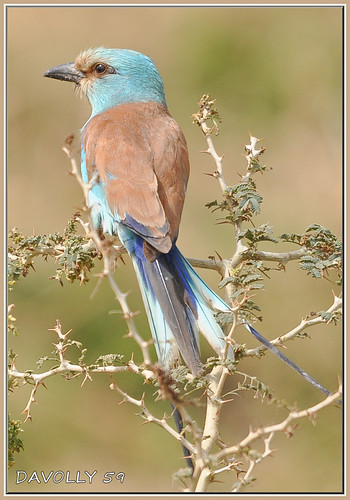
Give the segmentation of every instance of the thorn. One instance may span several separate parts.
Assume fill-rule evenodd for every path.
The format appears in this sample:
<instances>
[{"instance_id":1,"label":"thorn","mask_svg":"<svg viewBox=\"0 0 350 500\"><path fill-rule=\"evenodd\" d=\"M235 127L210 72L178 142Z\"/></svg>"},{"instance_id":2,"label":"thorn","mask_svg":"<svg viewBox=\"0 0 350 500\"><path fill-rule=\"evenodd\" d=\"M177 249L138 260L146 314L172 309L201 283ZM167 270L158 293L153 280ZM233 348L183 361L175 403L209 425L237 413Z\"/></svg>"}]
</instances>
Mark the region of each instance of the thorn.
<instances>
[{"instance_id":1,"label":"thorn","mask_svg":"<svg viewBox=\"0 0 350 500\"><path fill-rule=\"evenodd\" d=\"M81 386L82 388L88 378L91 382L92 380L92 379L89 373L87 372L86 371L85 376L81 384Z\"/></svg>"},{"instance_id":2,"label":"thorn","mask_svg":"<svg viewBox=\"0 0 350 500\"><path fill-rule=\"evenodd\" d=\"M217 255L220 261L223 261L223 259L221 255L215 250L215 252Z\"/></svg>"},{"instance_id":3,"label":"thorn","mask_svg":"<svg viewBox=\"0 0 350 500\"><path fill-rule=\"evenodd\" d=\"M65 145L70 146L72 145L74 138L75 137L73 133L72 133L66 137L64 143L65 141Z\"/></svg>"},{"instance_id":4,"label":"thorn","mask_svg":"<svg viewBox=\"0 0 350 500\"><path fill-rule=\"evenodd\" d=\"M112 380L109 386L109 387L111 390L115 390L117 386L116 387L116 383Z\"/></svg>"},{"instance_id":5,"label":"thorn","mask_svg":"<svg viewBox=\"0 0 350 500\"><path fill-rule=\"evenodd\" d=\"M118 259L118 257L125 266L126 264L126 263L122 255L120 255L116 258Z\"/></svg>"},{"instance_id":6,"label":"thorn","mask_svg":"<svg viewBox=\"0 0 350 500\"><path fill-rule=\"evenodd\" d=\"M68 330L66 334L63 334L63 337L66 338L72 331L72 329L69 330L69 332Z\"/></svg>"}]
</instances>

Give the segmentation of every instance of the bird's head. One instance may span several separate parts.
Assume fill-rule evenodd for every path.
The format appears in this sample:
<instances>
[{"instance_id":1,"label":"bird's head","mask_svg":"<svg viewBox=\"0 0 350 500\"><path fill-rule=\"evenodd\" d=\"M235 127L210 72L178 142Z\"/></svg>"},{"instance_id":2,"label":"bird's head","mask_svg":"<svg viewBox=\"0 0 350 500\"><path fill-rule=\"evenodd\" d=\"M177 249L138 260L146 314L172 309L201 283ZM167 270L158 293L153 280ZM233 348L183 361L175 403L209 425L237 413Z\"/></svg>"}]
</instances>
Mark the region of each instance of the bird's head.
<instances>
[{"instance_id":1,"label":"bird's head","mask_svg":"<svg viewBox=\"0 0 350 500\"><path fill-rule=\"evenodd\" d=\"M44 76L75 83L81 94L86 95L92 107L92 117L110 108L124 103L137 102L157 102L166 106L163 84L162 80L152 60L148 57L138 52L125 49L108 49L101 47L81 52L74 62L61 65L52 68L45 72Z\"/></svg>"}]
</instances>

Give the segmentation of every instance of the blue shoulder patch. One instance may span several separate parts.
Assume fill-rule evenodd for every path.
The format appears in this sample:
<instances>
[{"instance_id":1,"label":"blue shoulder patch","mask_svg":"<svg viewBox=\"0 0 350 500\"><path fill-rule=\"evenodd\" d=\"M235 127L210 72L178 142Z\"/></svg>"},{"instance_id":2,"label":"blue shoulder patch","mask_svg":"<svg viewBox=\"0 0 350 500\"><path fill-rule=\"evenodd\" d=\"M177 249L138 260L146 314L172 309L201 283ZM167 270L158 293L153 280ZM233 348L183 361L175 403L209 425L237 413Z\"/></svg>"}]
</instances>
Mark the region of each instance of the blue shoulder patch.
<instances>
[{"instance_id":1,"label":"blue shoulder patch","mask_svg":"<svg viewBox=\"0 0 350 500\"><path fill-rule=\"evenodd\" d=\"M104 185L101 181L96 181L89 193L88 198L88 205L91 209L91 214L92 222L95 228L100 229L104 232L112 235L117 233L117 225L120 219L116 214L112 214L108 202ZM86 153L82 148L81 153L81 172L84 183L88 183L89 181L86 165Z\"/></svg>"}]
</instances>

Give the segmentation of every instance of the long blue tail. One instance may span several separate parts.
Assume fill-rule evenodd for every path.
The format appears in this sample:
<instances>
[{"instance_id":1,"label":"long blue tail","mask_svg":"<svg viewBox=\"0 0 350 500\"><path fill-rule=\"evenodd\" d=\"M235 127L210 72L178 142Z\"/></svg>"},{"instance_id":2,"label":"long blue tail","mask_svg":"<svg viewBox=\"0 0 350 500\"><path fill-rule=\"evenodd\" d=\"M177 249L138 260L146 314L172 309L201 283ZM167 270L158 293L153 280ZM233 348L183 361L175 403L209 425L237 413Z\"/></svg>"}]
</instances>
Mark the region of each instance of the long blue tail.
<instances>
[{"instance_id":1,"label":"long blue tail","mask_svg":"<svg viewBox=\"0 0 350 500\"><path fill-rule=\"evenodd\" d=\"M214 310L231 311L226 303L215 294L202 280L175 246L168 254L161 254L152 262L145 257L142 247L136 244L134 248L134 252L130 253L138 278L142 295L159 360L164 367L168 368L178 356L178 350L194 375L199 375L202 368L198 335L198 330L202 333L218 355L222 355L226 345L223 331L217 323L214 316ZM233 353L230 348L228 356L233 357Z\"/></svg>"},{"instance_id":2,"label":"long blue tail","mask_svg":"<svg viewBox=\"0 0 350 500\"><path fill-rule=\"evenodd\" d=\"M194 375L199 375L202 368L198 336L198 330L202 333L212 347L219 356L223 355L226 345L223 331L217 323L214 316L214 310L230 312L229 306L207 286L180 252L175 245L168 254L161 254L152 262L145 257L142 239L134 236L127 241L127 247L137 274L156 349L160 363L166 368L170 367L180 354ZM313 386L327 395L332 394L326 388L282 353L250 325L246 323L246 327L254 337L276 356L287 364ZM234 359L233 349L229 347L227 351L227 356Z\"/></svg>"},{"instance_id":3,"label":"long blue tail","mask_svg":"<svg viewBox=\"0 0 350 500\"><path fill-rule=\"evenodd\" d=\"M279 350L249 324L245 323L244 325L253 336L262 344L268 349L277 357L283 361L300 375L308 382L316 388L328 396L333 394L329 391L321 384L304 370L297 365ZM338 404L342 405L342 401L338 399Z\"/></svg>"}]
</instances>

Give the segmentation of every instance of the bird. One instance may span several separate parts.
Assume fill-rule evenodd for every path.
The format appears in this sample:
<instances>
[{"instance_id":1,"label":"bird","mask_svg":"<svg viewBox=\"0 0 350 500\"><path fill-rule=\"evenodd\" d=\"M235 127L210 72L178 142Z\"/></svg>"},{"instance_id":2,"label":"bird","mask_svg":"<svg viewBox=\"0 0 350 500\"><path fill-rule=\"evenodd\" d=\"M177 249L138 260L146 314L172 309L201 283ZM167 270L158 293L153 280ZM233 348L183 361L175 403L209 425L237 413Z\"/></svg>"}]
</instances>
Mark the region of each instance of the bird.
<instances>
[{"instance_id":1,"label":"bird","mask_svg":"<svg viewBox=\"0 0 350 500\"><path fill-rule=\"evenodd\" d=\"M226 347L225 336L215 317L215 310L227 312L231 310L225 302L205 284L182 254L176 245L189 175L189 160L186 140L179 126L169 113L165 98L163 82L152 60L139 52L123 49L94 48L81 52L73 63L58 66L46 72L45 76L75 83L81 93L87 97L92 107L91 116L82 129L81 150L81 171L84 182L89 182L97 173L97 179L90 191L88 200L93 225L105 234L116 235L129 254L135 269L160 365L166 369L172 367L181 356L194 376L199 376L203 369L200 354L198 331L202 333L217 354L222 357ZM232 347L227 354L233 358Z\"/></svg>"},{"instance_id":2,"label":"bird","mask_svg":"<svg viewBox=\"0 0 350 500\"><path fill-rule=\"evenodd\" d=\"M98 47L82 51L73 62L55 66L44 73L45 77L74 83L80 94L87 97L92 109L91 114L81 131L81 175L85 183L95 179L89 194L88 204L93 225L104 234L116 235L129 254L138 280L154 343L160 365L167 371L182 358L194 377L203 373L199 342L200 331L218 356L234 359L233 347L226 344L225 335L215 316L216 311L231 312L231 308L203 281L177 247L177 241L190 170L187 144L180 127L168 110L162 79L152 59L135 50ZM245 320L244 325L255 338L313 385L329 396L329 391L283 354ZM182 425L178 415L177 425Z\"/></svg>"}]
</instances>

